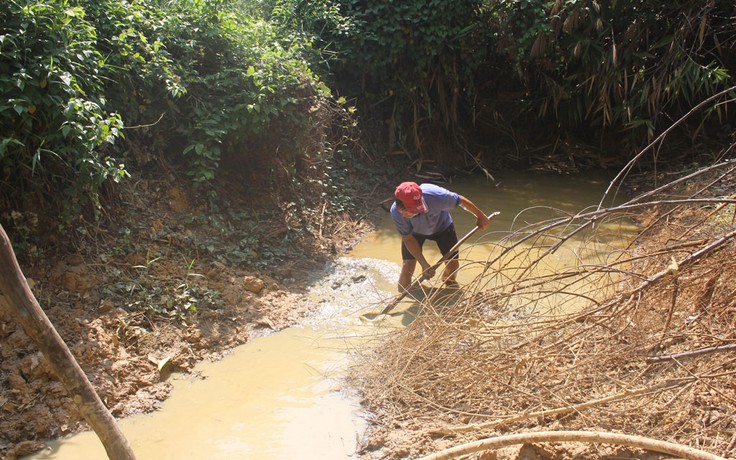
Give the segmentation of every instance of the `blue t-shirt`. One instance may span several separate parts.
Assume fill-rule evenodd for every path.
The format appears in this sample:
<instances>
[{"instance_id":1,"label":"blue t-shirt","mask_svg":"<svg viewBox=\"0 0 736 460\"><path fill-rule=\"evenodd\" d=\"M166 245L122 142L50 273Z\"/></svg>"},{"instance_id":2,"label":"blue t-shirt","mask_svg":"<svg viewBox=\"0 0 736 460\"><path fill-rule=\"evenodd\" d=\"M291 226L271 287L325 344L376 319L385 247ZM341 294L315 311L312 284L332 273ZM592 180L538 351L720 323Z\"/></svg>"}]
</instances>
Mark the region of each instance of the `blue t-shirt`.
<instances>
[{"instance_id":1,"label":"blue t-shirt","mask_svg":"<svg viewBox=\"0 0 736 460\"><path fill-rule=\"evenodd\" d=\"M398 232L403 236L411 234L416 234L424 236L430 236L447 229L453 222L449 211L457 207L460 203L460 196L456 193L436 185L427 183L419 185L422 190L422 196L427 206L428 210L409 219L402 216L395 202L391 207L390 212Z\"/></svg>"}]
</instances>

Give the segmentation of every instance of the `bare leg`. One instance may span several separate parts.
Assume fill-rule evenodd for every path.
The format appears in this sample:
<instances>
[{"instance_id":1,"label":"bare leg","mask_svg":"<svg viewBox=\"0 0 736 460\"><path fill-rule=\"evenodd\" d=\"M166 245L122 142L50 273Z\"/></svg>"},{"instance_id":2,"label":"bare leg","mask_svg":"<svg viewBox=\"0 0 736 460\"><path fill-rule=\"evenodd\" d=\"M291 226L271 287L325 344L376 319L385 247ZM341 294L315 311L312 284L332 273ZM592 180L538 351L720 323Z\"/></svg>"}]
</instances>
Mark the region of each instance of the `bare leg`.
<instances>
[{"instance_id":1,"label":"bare leg","mask_svg":"<svg viewBox=\"0 0 736 460\"><path fill-rule=\"evenodd\" d=\"M447 261L442 276L443 281L456 281L456 276L459 269L459 259L451 259Z\"/></svg>"},{"instance_id":2,"label":"bare leg","mask_svg":"<svg viewBox=\"0 0 736 460\"><path fill-rule=\"evenodd\" d=\"M398 282L398 292L404 292L408 288L411 283L411 279L415 270L417 260L404 260Z\"/></svg>"}]
</instances>

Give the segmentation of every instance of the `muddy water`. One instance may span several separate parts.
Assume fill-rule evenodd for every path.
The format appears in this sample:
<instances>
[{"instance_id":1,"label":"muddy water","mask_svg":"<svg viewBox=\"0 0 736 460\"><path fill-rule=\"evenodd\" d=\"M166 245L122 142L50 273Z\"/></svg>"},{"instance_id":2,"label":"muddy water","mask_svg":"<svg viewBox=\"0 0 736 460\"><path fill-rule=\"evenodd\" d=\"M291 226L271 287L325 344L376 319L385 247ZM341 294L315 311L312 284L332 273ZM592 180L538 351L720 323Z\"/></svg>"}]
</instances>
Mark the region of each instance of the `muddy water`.
<instances>
[{"instance_id":1,"label":"muddy water","mask_svg":"<svg viewBox=\"0 0 736 460\"><path fill-rule=\"evenodd\" d=\"M154 414L134 416L121 421L121 428L140 460L189 459L351 459L367 424L361 414L358 397L340 388L340 380L349 364L352 350L370 345L370 339L381 326L360 322L360 312L375 310L394 293L400 264L399 239L387 214L383 225L344 257L331 264L315 278L309 297L320 311L303 324L269 336L253 340L218 362L198 365L191 376L175 376L173 396ZM471 199L486 212L501 211L489 230L475 239L491 240L512 228L551 217L548 205L574 213L597 203L608 182L602 177L565 177L515 174L497 177L497 184L479 178L446 185ZM94 433L87 432L52 443L48 450L27 458L40 459L105 459L105 452ZM474 227L474 217L459 209L453 213L459 237ZM427 246L428 260L436 260L439 256L431 242ZM482 245L476 245L474 257L485 258ZM470 270L462 270L459 279L472 275Z\"/></svg>"}]
</instances>

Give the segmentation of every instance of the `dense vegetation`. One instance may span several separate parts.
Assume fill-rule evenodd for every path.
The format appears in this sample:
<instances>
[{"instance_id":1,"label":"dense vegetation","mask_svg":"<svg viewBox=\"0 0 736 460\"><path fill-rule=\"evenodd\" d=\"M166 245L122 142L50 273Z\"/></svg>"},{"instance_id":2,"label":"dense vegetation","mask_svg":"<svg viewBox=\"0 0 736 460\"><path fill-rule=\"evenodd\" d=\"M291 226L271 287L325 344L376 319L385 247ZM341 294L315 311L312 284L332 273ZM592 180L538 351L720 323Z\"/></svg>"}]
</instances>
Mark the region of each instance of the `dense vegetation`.
<instances>
[{"instance_id":1,"label":"dense vegetation","mask_svg":"<svg viewBox=\"0 0 736 460\"><path fill-rule=\"evenodd\" d=\"M495 147L517 146L530 131L546 128L545 135L532 138L541 143L573 137L596 144L606 135L610 139L624 138L624 147L635 147L708 95L728 86L736 59L734 52L734 4L726 1L677 2L626 0L607 2L584 0L559 1L527 0L406 1L404 2L363 1L309 2L312 15L299 14L307 28L317 31L321 42L333 44L339 62L334 71L337 86L349 97L359 97L361 110L373 121L389 121L388 149L398 148L415 155L458 157L463 148L472 155L483 152L487 160L504 160L487 153ZM325 4L337 3L344 22L337 22Z\"/></svg>"},{"instance_id":2,"label":"dense vegetation","mask_svg":"<svg viewBox=\"0 0 736 460\"><path fill-rule=\"evenodd\" d=\"M162 1L8 0L0 4L0 158L2 222L19 221L23 212L33 208L65 227L104 208L100 198L110 185L129 177L129 167L172 163L205 193L225 163L240 171L243 179L266 186L277 180L291 182L294 196L309 176L317 193L339 201L327 161L336 152L348 160L357 154L348 142L353 110L345 101L357 107L364 149L378 156L402 150L410 159L428 159L463 165L503 165L510 160L527 162L539 147L565 158L570 154L551 147L561 140L601 144L611 139L622 140L625 156L699 102L731 85L735 55L736 25L733 1L717 0L703 2L556 0L295 1L191 0ZM694 125L702 135L706 116L717 129L730 126L725 95L704 110Z\"/></svg>"},{"instance_id":3,"label":"dense vegetation","mask_svg":"<svg viewBox=\"0 0 736 460\"><path fill-rule=\"evenodd\" d=\"M99 208L99 194L106 183L127 177L126 162L147 163L167 160L186 164L185 170L195 184L213 180L225 153L239 153L251 169L267 168L259 157L266 154L292 165L297 154L317 153L298 143L314 135L310 127L318 98L326 102L329 91L310 70L310 43L280 31L267 21L255 19L232 1L137 2L60 0L55 2L7 1L0 6L0 62L3 103L0 107L0 160L3 183L3 208L22 210L24 204L40 203L64 211L63 226ZM258 143L266 141L281 151L272 153Z\"/></svg>"}]
</instances>

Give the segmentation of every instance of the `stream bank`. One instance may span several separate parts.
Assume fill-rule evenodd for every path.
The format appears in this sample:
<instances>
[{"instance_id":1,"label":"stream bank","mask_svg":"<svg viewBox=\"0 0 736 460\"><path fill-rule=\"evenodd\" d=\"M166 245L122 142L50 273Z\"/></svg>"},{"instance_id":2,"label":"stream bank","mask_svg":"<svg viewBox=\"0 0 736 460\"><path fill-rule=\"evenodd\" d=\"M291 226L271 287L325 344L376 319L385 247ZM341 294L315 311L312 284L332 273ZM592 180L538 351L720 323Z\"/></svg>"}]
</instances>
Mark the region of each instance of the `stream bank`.
<instances>
[{"instance_id":1,"label":"stream bank","mask_svg":"<svg viewBox=\"0 0 736 460\"><path fill-rule=\"evenodd\" d=\"M169 373L175 371L190 372L201 359L219 359L237 345L315 316L315 306L330 303L305 297L311 274L323 269L332 256L329 250L320 255L316 252L271 269L269 274L246 271L213 258L207 266L201 257L196 264L174 261L181 253L171 252L164 258L151 257L148 251L126 261L139 285L157 277L166 281L171 296L188 292L192 299L207 299L206 294L216 292L222 301L214 297L210 303L199 303L196 315L182 315L176 310L169 317L124 313L102 299L100 285L81 275L110 262L109 255L95 259L96 263L83 263L91 259L73 260L55 273L66 297L39 297L39 301L53 304L48 311L53 323L79 333L79 340L69 341L85 367L91 363L97 363L93 383L103 390L106 403L120 397L112 406L117 416L149 411L158 407L171 391ZM63 389L50 385L52 393L43 393L38 383L48 373L41 358L33 355L32 347L9 322L4 322L0 331L14 349L3 347L3 367L13 352L23 358L14 362L18 375L4 367L11 390L3 392L3 414L28 415L31 422L39 421L38 428L73 431L83 426L74 422L74 408L63 400ZM387 434L383 426L364 447L365 458L371 458L371 451L381 449L393 458L400 458L412 449L424 449L429 443L419 429L419 438L407 430L402 436L393 429ZM161 222L150 221L151 228L158 239L141 248L154 248L157 241L165 248L174 248L177 241L196 240L212 232L212 225L204 225L198 230L189 217L185 231L175 230L165 239L160 238ZM339 227L352 237L342 239L346 250L359 237L372 229L366 222L346 221ZM36 450L43 446L40 441L30 440L24 443L6 443L9 459L25 449ZM50 277L40 274L36 289L50 288ZM85 302L92 302L92 312L74 307ZM352 279L334 280L336 286L357 281ZM38 440L62 434L37 435ZM16 434L22 429L20 424L15 426ZM3 424L12 419L3 417ZM51 300L65 300L60 304Z\"/></svg>"},{"instance_id":2,"label":"stream bank","mask_svg":"<svg viewBox=\"0 0 736 460\"><path fill-rule=\"evenodd\" d=\"M337 334L345 340L339 346L346 346L348 335L365 335L366 327L354 334L341 330L358 321L359 309L377 305L394 292L393 280L399 267L398 252L399 240L386 214L378 214L367 238L352 250L349 258L301 257L284 266L273 267L273 272L281 274L281 279L235 271L237 267L223 268L223 260L213 260L213 269L203 271L194 265L177 274L171 264L172 254L160 259L151 258L148 253L162 254L162 249L146 245L147 259L130 260L131 267L144 275L136 279L140 286L154 276L178 280L169 286L191 295L218 292L209 304L200 304L195 315L184 315L179 311L150 331L140 321L157 319L146 315L134 317L120 308L111 308L89 322L95 334L87 347L102 356L107 352L107 366L93 375L95 385L105 382L103 400L109 401L115 388L111 377L104 374L106 368L120 379L134 377L141 387L127 399L121 399L112 409L119 418L157 409L163 414L177 412L175 399L162 404L177 383L169 374L198 373L201 367L196 364L203 359L217 359L226 354L230 363L235 359L227 352L241 343L261 341L260 337L294 324L301 324L302 332L321 329L323 334ZM572 211L595 200L605 184L604 179L588 177L561 183L551 176L504 175L503 186L497 187L489 181L464 179L451 186L475 200L483 209L495 209L500 205L504 215L494 222L493 231L510 227L516 211L532 203L543 204L553 195L557 204ZM204 401L232 391L215 388L218 372L212 366L213 376L196 399ZM169 241L202 238L213 226L211 216L199 234L191 224L186 228L191 234L168 233ZM460 233L465 233L473 224L470 214L459 211L453 214ZM241 391L247 399L257 393L267 399L261 389L249 389L249 376L231 397L237 401ZM236 425L244 426L261 416L249 416L245 410ZM153 235L167 234L160 216L152 225L159 229ZM255 384L268 381L272 371L254 370L262 376ZM150 431L163 432L178 425L172 421ZM270 335L268 343L279 343L285 334ZM208 418L203 414L186 424L191 427ZM428 244L428 257L437 258L436 249ZM225 412L213 424L227 423ZM139 375L133 374L134 369L141 369L149 384ZM290 380L292 376L277 374L276 380ZM316 336L310 341L315 348L321 348ZM71 280L69 273L80 273L69 269L62 280ZM140 445L136 450L148 453L148 446ZM174 420L187 420L185 411ZM87 264L78 268L90 270L95 264ZM106 299L99 304L108 306L114 302ZM364 223L353 235L369 227ZM404 325L412 320L408 317L399 321ZM65 312L70 315L80 314L73 309ZM82 298L95 298L88 291ZM269 432L284 431L274 426ZM274 388L280 386L275 382L266 386ZM179 195L169 190L168 197ZM232 430L224 427L223 435ZM374 285L381 278L381 287ZM78 281L68 286L84 284ZM172 446L167 452L177 452ZM166 444L153 442L160 447Z\"/></svg>"},{"instance_id":3,"label":"stream bank","mask_svg":"<svg viewBox=\"0 0 736 460\"><path fill-rule=\"evenodd\" d=\"M124 186L113 214L101 224L74 229L75 241L59 241L28 250L33 256L21 260L21 267L39 303L114 416L118 418L154 411L172 394L171 373L188 373L201 361L217 361L239 345L296 324L313 313L314 305L304 298L313 273L322 269L329 259L349 248L371 229L370 215L380 208L365 209L357 219L346 212L320 223L320 238L308 238L267 201L257 208L244 185L221 189L216 202L200 196L172 176L139 179ZM0 310L0 458L11 460L45 448L44 440L61 437L87 428L74 405L32 341L4 309ZM357 203L377 201L368 192L354 196ZM32 216L19 215L17 225L33 225Z\"/></svg>"},{"instance_id":4,"label":"stream bank","mask_svg":"<svg viewBox=\"0 0 736 460\"><path fill-rule=\"evenodd\" d=\"M375 205L392 192L374 186L354 200L365 204L364 219L351 219L346 215L323 229L324 239L302 247L279 248L278 242L288 240L284 221L269 219L268 208L258 214L244 214L248 196L240 189L222 196L217 213L171 178L138 182L122 196L128 207L108 225L89 232L73 252L22 266L42 307L79 361L112 413L119 418L154 411L170 396L172 389L171 373L190 373L200 361L219 360L237 346L312 318L317 310L336 303L323 299L318 301L308 295L309 285L335 255L346 252L376 228L385 227L385 212ZM65 436L85 428L74 406L26 334L0 311L0 340L9 346L2 346L2 418L0 422L0 448L8 460L44 448L44 440ZM244 253L241 240L259 238L273 243L260 249L261 254ZM395 244L389 243L383 258L395 258ZM280 249L286 257L279 262L272 262ZM469 225L462 212L456 214L463 226ZM243 258L252 260L247 269ZM333 282L342 285L347 281L338 279Z\"/></svg>"}]
</instances>

